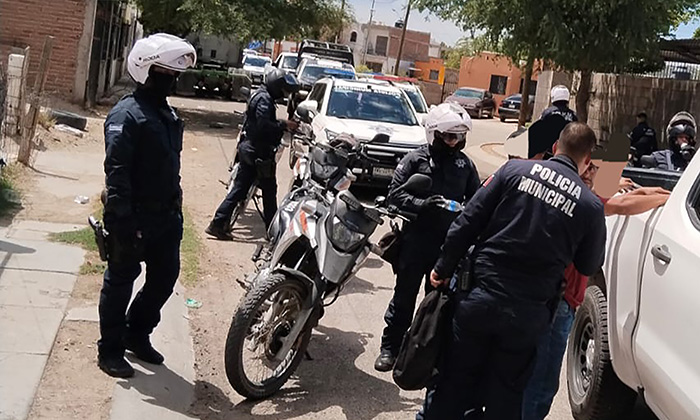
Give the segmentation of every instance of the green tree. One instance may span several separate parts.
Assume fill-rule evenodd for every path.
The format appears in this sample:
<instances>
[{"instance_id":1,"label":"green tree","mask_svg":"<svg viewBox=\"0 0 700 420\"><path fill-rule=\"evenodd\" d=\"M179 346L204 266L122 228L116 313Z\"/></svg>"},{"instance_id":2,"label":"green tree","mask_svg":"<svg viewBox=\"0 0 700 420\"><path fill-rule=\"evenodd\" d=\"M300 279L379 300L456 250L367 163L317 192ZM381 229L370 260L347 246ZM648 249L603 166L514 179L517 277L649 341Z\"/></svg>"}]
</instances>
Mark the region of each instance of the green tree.
<instances>
[{"instance_id":1,"label":"green tree","mask_svg":"<svg viewBox=\"0 0 700 420\"><path fill-rule=\"evenodd\" d=\"M513 62L518 64L524 61L524 79L529 80L532 76L534 62L536 58L544 57L549 41L542 33L541 28L542 22L546 17L546 12L547 5L538 0L513 0L506 2L499 0L418 0L418 7L423 10L427 9L444 19L453 20L474 38L477 32L485 45L497 46L498 51L509 57ZM520 115L519 124L524 125L528 111L528 102L524 100ZM523 97L529 96L530 84L523 83ZM546 3L554 0L542 0Z\"/></svg>"},{"instance_id":2,"label":"green tree","mask_svg":"<svg viewBox=\"0 0 700 420\"><path fill-rule=\"evenodd\" d=\"M658 41L676 25L697 15L699 0L668 0L663 2L656 0L586 0L572 1L540 0L478 0L419 0L420 6L446 19L454 19L467 30L483 32L484 36L502 46L502 51L517 63L525 59L525 78L530 77L535 59L542 59L563 69L571 71L580 70L582 75L577 100L577 110L582 121L587 121L587 106L592 72L619 72L654 68L659 66ZM529 84L525 83L524 91L528 90ZM525 110L521 109L521 123Z\"/></svg>"},{"instance_id":3,"label":"green tree","mask_svg":"<svg viewBox=\"0 0 700 420\"><path fill-rule=\"evenodd\" d=\"M658 69L663 64L659 52L659 41L670 34L671 30L683 20L692 18L698 11L698 0L668 0L661 2L654 0L630 0L611 2L607 0L587 0L583 2L555 2L552 0L543 28L553 41L543 56L563 69L581 72L581 80L576 100L579 119L586 122L592 72L610 72L617 73Z\"/></svg>"},{"instance_id":4,"label":"green tree","mask_svg":"<svg viewBox=\"0 0 700 420\"><path fill-rule=\"evenodd\" d=\"M203 32L211 34L233 37L242 41L272 39L314 37L330 37L333 31L337 32L340 25L352 20L352 10L347 7L342 10L338 0L135 0L142 11L141 20L145 30L150 33L160 31L184 36L192 32Z\"/></svg>"}]
</instances>

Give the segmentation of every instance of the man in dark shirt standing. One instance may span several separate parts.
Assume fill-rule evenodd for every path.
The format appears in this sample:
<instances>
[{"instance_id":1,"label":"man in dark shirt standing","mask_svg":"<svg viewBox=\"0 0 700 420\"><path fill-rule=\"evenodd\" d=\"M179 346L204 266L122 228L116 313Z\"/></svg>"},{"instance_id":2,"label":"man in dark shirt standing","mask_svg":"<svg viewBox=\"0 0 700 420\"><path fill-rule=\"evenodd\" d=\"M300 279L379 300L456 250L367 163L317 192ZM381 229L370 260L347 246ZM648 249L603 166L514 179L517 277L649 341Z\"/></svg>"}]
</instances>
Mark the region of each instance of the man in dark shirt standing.
<instances>
[{"instance_id":1,"label":"man in dark shirt standing","mask_svg":"<svg viewBox=\"0 0 700 420\"><path fill-rule=\"evenodd\" d=\"M438 382L426 401L425 418L429 420L470 418L474 416L488 420L520 419L523 391L533 369L538 339L552 319L551 305L561 297L563 271L571 262L582 275L592 275L601 267L604 258L605 228L603 205L582 181L580 175L588 166L596 140L593 132L586 124L572 123L567 125L554 148L554 157L547 161L511 160L487 179L451 227L442 248L442 253L431 275L431 282L436 288L450 278L470 246L476 244L470 259L475 289L458 293L453 324L453 335Z\"/></svg>"},{"instance_id":2,"label":"man in dark shirt standing","mask_svg":"<svg viewBox=\"0 0 700 420\"><path fill-rule=\"evenodd\" d=\"M553 105L543 111L541 118L547 117L549 115L560 115L565 119L567 123L579 121L574 111L569 108L570 93L568 88L563 85L557 85L552 88L550 94L552 104Z\"/></svg>"},{"instance_id":3,"label":"man in dark shirt standing","mask_svg":"<svg viewBox=\"0 0 700 420\"><path fill-rule=\"evenodd\" d=\"M659 149L658 148L657 139L655 130L648 125L646 113L642 112L637 115L637 125L629 135L630 141L630 146L635 148L635 162L638 162L642 155L649 155Z\"/></svg>"}]
</instances>

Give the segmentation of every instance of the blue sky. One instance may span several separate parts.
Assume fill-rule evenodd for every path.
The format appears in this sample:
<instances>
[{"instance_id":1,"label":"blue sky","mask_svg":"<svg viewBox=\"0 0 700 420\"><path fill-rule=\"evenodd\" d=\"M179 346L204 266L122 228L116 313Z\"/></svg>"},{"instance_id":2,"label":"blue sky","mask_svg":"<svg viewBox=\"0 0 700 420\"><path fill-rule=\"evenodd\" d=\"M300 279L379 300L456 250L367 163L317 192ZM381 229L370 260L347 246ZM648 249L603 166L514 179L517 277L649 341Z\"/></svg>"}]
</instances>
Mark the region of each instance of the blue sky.
<instances>
[{"instance_id":1,"label":"blue sky","mask_svg":"<svg viewBox=\"0 0 700 420\"><path fill-rule=\"evenodd\" d=\"M444 42L449 45L453 45L458 39L465 35L456 25L451 22L442 21L438 18L427 13L419 13L413 10L409 18L408 28L432 33L433 38L440 42ZM406 0L375 0L375 6L374 21L390 25L404 16ZM369 12L372 0L347 0L352 5L356 18L359 22L366 23L369 19ZM676 38L691 38L696 28L700 25L700 21L695 21L688 24L681 25L676 32Z\"/></svg>"}]
</instances>

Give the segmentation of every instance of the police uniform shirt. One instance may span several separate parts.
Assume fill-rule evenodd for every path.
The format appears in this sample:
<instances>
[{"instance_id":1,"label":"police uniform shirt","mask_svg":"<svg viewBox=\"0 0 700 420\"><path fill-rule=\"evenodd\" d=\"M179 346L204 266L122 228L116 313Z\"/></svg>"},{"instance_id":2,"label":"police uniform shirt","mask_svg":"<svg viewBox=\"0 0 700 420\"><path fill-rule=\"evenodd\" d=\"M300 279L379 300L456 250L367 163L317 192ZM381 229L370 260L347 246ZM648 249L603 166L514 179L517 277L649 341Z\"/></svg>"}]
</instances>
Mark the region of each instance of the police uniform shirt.
<instances>
[{"instance_id":1,"label":"police uniform shirt","mask_svg":"<svg viewBox=\"0 0 700 420\"><path fill-rule=\"evenodd\" d=\"M440 195L448 199L463 203L467 202L472 197L479 187L479 179L476 167L469 157L461 151L453 154L436 154L431 151L431 146L425 145L405 155L397 167L389 188L389 201L403 210L413 213L418 213L418 218L410 224L410 230L417 229L423 231L431 237L439 237L440 243L456 215L443 209L432 208L428 209L420 209L420 202L432 195ZM412 175L418 173L428 175L432 180L432 185L430 191L425 191L420 198L399 189Z\"/></svg>"},{"instance_id":2,"label":"police uniform shirt","mask_svg":"<svg viewBox=\"0 0 700 420\"><path fill-rule=\"evenodd\" d=\"M182 192L180 185L180 156L182 148L184 124L165 99L155 99L146 92L138 89L132 94L127 95L116 104L107 116L104 127L106 154L104 165L106 175L107 203L105 207L105 218L125 219L134 216L134 210L140 208L147 212L164 211L177 208L181 202Z\"/></svg>"},{"instance_id":3,"label":"police uniform shirt","mask_svg":"<svg viewBox=\"0 0 700 420\"><path fill-rule=\"evenodd\" d=\"M559 291L564 270L572 261L581 274L589 276L595 273L603 263L606 232L603 205L582 181L575 164L570 158L560 155L546 161L512 160L507 162L493 175L487 179L452 225L444 242L442 254L435 267L440 278L448 278L453 272L458 262L472 244L477 243L472 254L473 273L478 284L485 289L503 296L525 301L544 302L556 296Z\"/></svg>"},{"instance_id":4,"label":"police uniform shirt","mask_svg":"<svg viewBox=\"0 0 700 420\"><path fill-rule=\"evenodd\" d=\"M574 122L578 121L577 117L573 110L571 110L568 106L559 104L560 105L553 105L543 111L541 118L543 118L549 115L559 115L563 117L567 122Z\"/></svg>"}]
</instances>

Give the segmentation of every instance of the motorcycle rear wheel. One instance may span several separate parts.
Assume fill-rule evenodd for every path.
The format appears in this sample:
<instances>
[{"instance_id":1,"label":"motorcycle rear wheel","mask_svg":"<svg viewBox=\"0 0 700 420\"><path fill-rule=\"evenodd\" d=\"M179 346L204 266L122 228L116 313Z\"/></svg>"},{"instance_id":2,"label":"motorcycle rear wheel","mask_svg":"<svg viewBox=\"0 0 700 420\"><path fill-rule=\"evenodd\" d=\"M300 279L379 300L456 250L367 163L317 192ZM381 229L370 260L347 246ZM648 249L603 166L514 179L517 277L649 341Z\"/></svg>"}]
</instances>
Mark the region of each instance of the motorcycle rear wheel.
<instances>
[{"instance_id":1,"label":"motorcycle rear wheel","mask_svg":"<svg viewBox=\"0 0 700 420\"><path fill-rule=\"evenodd\" d=\"M271 396L283 386L299 365L305 353L311 336L312 328L307 328L302 331L290 350L279 363L274 357L281 346L281 338L288 334L301 311L302 305L307 293L306 287L298 280L281 273L273 273L267 278L257 283L248 292L236 311L228 333L225 349L225 367L228 380L236 392L249 399L262 399ZM253 374L267 371L268 373L253 378ZM247 352L253 353L250 359L246 358Z\"/></svg>"}]
</instances>

